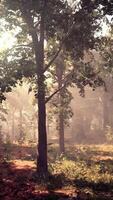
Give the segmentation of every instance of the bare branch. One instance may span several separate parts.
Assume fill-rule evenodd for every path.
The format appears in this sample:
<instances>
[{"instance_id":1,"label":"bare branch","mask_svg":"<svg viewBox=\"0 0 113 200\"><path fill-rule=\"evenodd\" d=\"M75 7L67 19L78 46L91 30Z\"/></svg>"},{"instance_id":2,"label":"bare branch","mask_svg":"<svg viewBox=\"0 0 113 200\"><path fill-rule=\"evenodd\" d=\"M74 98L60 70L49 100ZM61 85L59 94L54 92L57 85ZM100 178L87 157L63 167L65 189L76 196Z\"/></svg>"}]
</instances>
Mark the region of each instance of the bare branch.
<instances>
[{"instance_id":1,"label":"bare branch","mask_svg":"<svg viewBox=\"0 0 113 200\"><path fill-rule=\"evenodd\" d=\"M58 89L47 98L46 99L45 103L48 103L55 94L56 94L63 89L66 85L66 82L63 86Z\"/></svg>"}]
</instances>

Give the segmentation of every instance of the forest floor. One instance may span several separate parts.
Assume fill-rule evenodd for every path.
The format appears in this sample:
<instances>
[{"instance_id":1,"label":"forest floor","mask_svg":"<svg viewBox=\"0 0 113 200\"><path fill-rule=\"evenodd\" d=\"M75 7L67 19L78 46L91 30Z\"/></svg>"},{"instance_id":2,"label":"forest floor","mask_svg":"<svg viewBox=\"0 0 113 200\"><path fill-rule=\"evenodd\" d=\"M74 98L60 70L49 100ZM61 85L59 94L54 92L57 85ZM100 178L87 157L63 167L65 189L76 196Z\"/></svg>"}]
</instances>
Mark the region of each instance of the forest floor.
<instances>
[{"instance_id":1,"label":"forest floor","mask_svg":"<svg viewBox=\"0 0 113 200\"><path fill-rule=\"evenodd\" d=\"M66 154L59 157L57 152L58 148L54 146L49 146L48 155L50 176L41 178L36 174L36 149L33 145L31 146L23 145L23 146L7 144L3 144L0 148L0 200L53 200L90 200L113 200L113 145L75 145L66 147Z\"/></svg>"}]
</instances>

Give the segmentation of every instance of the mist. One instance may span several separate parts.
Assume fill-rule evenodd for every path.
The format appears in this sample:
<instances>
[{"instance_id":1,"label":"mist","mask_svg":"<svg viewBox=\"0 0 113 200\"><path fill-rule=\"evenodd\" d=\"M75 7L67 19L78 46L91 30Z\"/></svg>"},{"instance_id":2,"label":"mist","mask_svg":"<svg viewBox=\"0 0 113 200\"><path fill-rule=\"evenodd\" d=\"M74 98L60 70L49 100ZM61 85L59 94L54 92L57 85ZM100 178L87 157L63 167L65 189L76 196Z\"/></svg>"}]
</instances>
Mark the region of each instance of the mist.
<instances>
[{"instance_id":1,"label":"mist","mask_svg":"<svg viewBox=\"0 0 113 200\"><path fill-rule=\"evenodd\" d=\"M64 125L65 127L65 143L86 144L95 144L112 143L113 141L112 133L113 125L113 118L112 114L113 104L113 96L111 92L112 88L112 80L109 76L109 80L106 83L107 90L102 87L97 88L94 92L90 87L85 87L85 94L82 98L80 94L78 88L69 88L72 94L72 99L70 103L70 106L72 110L73 115L68 120L68 124ZM37 102L34 96L34 92L29 92L30 85L26 82L28 81L23 81L22 85L18 83L14 89L10 93L6 94L7 100L3 103L2 108L5 110L1 110L1 123L0 127L1 127L0 131L1 135L0 136L4 143L8 141L12 143L16 143L20 142L20 144L37 143L38 139L37 132L38 132L37 121L38 114L37 107ZM58 138L59 138L57 125L58 115L53 116L53 111L54 107L52 108L48 103L47 111L49 114L47 121L48 143L53 142L54 144L54 140L58 145Z\"/></svg>"}]
</instances>

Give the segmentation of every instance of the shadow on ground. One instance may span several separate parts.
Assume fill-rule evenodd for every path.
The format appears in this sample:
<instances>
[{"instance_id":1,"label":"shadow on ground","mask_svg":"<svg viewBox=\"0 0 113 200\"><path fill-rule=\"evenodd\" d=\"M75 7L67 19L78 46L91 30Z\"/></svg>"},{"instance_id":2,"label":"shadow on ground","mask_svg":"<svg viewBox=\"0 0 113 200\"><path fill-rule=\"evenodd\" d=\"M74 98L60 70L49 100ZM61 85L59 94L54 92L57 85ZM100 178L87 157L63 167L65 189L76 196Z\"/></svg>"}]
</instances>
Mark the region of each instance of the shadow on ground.
<instances>
[{"instance_id":1,"label":"shadow on ground","mask_svg":"<svg viewBox=\"0 0 113 200\"><path fill-rule=\"evenodd\" d=\"M75 187L79 189L79 191L86 191L87 197L86 199L89 200L113 200L113 182L107 183L105 183L101 181L97 183L96 183L92 181L88 181L81 178L82 179L78 179L74 180L74 183ZM83 195L84 192L82 192ZM82 199L81 197L80 200ZM78 196L79 198L79 195Z\"/></svg>"},{"instance_id":2,"label":"shadow on ground","mask_svg":"<svg viewBox=\"0 0 113 200\"><path fill-rule=\"evenodd\" d=\"M34 162L36 154L36 147L30 147L14 145L10 146L11 145L3 145L0 151L0 200L60 200L113 200L113 182L106 183L105 180L98 182L94 181L89 181L84 177L73 180L67 178L67 171L63 171L63 173L57 174L56 173L53 177L50 173L47 177L40 177L35 171L35 166ZM82 146L81 148L75 147L72 150L70 149L65 156L70 160L72 160L76 163L82 160L85 164L86 170L93 166L95 168L96 163L99 167L98 174L103 176L107 171L112 177L113 171L113 157L112 152L98 151L95 148L91 149L92 148ZM51 146L49 154L54 156L53 157L52 161L56 160L55 159L55 153L57 157L57 152L56 150L54 154L54 150ZM72 170L73 174L75 172ZM96 157L96 159L92 159Z\"/></svg>"},{"instance_id":3,"label":"shadow on ground","mask_svg":"<svg viewBox=\"0 0 113 200\"><path fill-rule=\"evenodd\" d=\"M43 200L50 200L55 199L53 200L62 199L68 199L69 196L66 194L62 192L55 192L56 189L61 189L63 184L62 181L65 177L63 177L63 175L52 176L48 176L48 177L42 180L33 170L28 168L24 169L17 169L15 165L12 163L8 163L5 161L0 164L0 170L1 168L0 175L0 199L5 200L38 200L36 199Z\"/></svg>"},{"instance_id":4,"label":"shadow on ground","mask_svg":"<svg viewBox=\"0 0 113 200\"><path fill-rule=\"evenodd\" d=\"M72 184L72 182L71 182L65 178L64 174L59 174L54 176L50 175L49 175L43 179L38 176L33 169L27 168L17 169L15 165L12 163L8 163L4 160L0 165L0 199L5 200L113 200L113 183L107 184L108 183L98 182L100 183L89 182L83 179L77 179L73 181L73 184L74 189L73 194L68 194L68 192L63 190L64 183L70 185L68 184Z\"/></svg>"}]
</instances>

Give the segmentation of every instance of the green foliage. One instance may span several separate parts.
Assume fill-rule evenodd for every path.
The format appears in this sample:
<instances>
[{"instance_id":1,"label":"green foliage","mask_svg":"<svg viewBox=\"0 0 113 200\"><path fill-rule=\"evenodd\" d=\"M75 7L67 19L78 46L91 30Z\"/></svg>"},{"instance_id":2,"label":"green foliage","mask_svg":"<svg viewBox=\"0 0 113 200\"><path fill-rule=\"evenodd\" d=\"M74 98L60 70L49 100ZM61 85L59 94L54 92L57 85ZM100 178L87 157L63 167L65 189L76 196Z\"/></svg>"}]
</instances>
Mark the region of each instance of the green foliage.
<instances>
[{"instance_id":1,"label":"green foliage","mask_svg":"<svg viewBox=\"0 0 113 200\"><path fill-rule=\"evenodd\" d=\"M108 6L102 3L104 2L90 1L87 5L87 1L81 0L79 4L74 4L74 8L70 6L67 1L51 1L53 0L47 2L46 6L45 27L45 38L48 43L54 37L59 45L61 40L62 40L67 51L71 54L71 58L76 62L81 56L82 58L85 50L94 48L94 44L97 44L97 40L94 36L95 32L99 30L99 20L101 16L102 18L101 8L99 7L99 3L105 6ZM16 36L17 42L20 46L14 47L12 50L5 54L5 63L3 64L4 57L1 60L1 69L5 75L5 77L0 78L0 90L1 100L4 99L3 92L11 91L11 86L15 86L17 79L21 80L23 76L28 77L36 77L36 68L35 64L33 47L30 36L31 34L30 24L30 20L27 24L25 23L29 15L31 15L34 24L37 28L37 33L39 30L39 24L38 26L40 16L43 6L43 0L38 1L26 1L18 1L4 0L1 4L5 9L5 13L1 13L3 20L5 16L7 27L5 24L6 30L10 28L13 29L20 28ZM81 90L82 94L84 86L88 84L92 87L93 84L97 86L101 84L102 81L100 77L96 76L95 72L93 70L91 75L87 79L88 70L85 74L86 78L74 76L73 80ZM48 51L46 60L49 61L51 57L49 51ZM69 36L65 38L65 34L69 31ZM7 58L11 56L12 59L9 62ZM83 65L82 63L80 67L82 71ZM53 43L53 48L55 51L54 44ZM72 25L72 30L69 29ZM2 66L8 66L4 68ZM91 81L95 79L95 81Z\"/></svg>"},{"instance_id":2,"label":"green foliage","mask_svg":"<svg viewBox=\"0 0 113 200\"><path fill-rule=\"evenodd\" d=\"M111 155L110 149L112 149L112 144L111 146L107 145L95 145L97 146L91 145L88 146L80 145L77 146L74 146L74 148L69 148L69 151L65 153L67 154L61 156L54 160L54 162L50 163L50 164L49 168L52 174L64 176L64 182L62 182L63 186L69 186L69 184L78 188L85 192L87 190L92 193L92 195L96 197L93 199L96 199L97 192L110 192L113 185L113 176L112 171L113 173L112 164L112 159L107 159L106 161L105 157L108 155ZM98 152L100 156L98 159ZM104 159L103 161L103 157L104 155Z\"/></svg>"}]
</instances>

